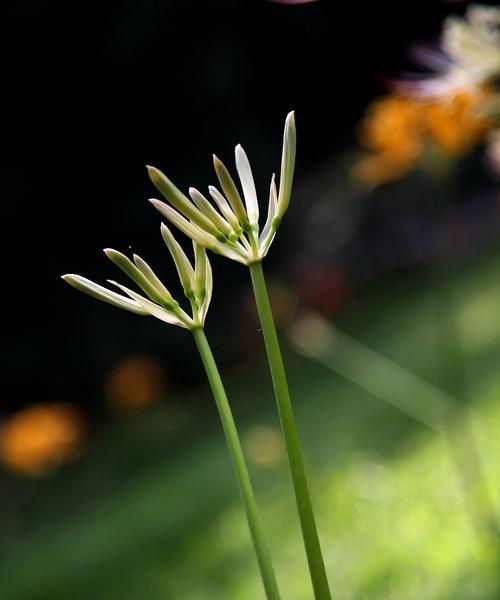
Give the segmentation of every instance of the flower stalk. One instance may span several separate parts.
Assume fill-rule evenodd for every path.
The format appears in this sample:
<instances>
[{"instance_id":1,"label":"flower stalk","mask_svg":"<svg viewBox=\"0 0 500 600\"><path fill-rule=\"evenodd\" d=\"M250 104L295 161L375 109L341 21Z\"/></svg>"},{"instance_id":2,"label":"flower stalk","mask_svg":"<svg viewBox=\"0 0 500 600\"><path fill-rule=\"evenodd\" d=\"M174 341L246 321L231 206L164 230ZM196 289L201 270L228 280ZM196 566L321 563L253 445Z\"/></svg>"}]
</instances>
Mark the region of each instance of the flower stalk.
<instances>
[{"instance_id":1,"label":"flower stalk","mask_svg":"<svg viewBox=\"0 0 500 600\"><path fill-rule=\"evenodd\" d=\"M285 441L296 501L310 573L316 600L331 600L331 595L327 578L305 471L295 419L284 365L272 312L261 262L256 262L249 265L254 294L270 368L276 400Z\"/></svg>"},{"instance_id":2,"label":"flower stalk","mask_svg":"<svg viewBox=\"0 0 500 600\"><path fill-rule=\"evenodd\" d=\"M264 587L268 600L279 600L280 596L277 583L265 537L264 528L260 517L247 466L234 420L220 375L203 328L196 328L192 331L217 407L223 427L229 451L240 490L241 496L256 554Z\"/></svg>"},{"instance_id":3,"label":"flower stalk","mask_svg":"<svg viewBox=\"0 0 500 600\"><path fill-rule=\"evenodd\" d=\"M206 316L211 299L213 283L211 266L204 247L193 240L194 261L193 265L168 228L162 223L161 232L164 241L172 257L186 298L191 306L191 315L184 311L152 269L141 257L134 255L132 260L118 251L108 248L104 250L106 256L122 270L148 297L142 295L114 281L108 281L124 293L119 294L78 275L70 274L62 276L65 281L80 291L105 302L134 313L145 316L149 315L168 323L190 330L193 335L209 381L220 417L241 495L266 595L267 600L280 600L277 583L247 466L234 420L218 369L203 329Z\"/></svg>"},{"instance_id":4,"label":"flower stalk","mask_svg":"<svg viewBox=\"0 0 500 600\"><path fill-rule=\"evenodd\" d=\"M189 191L192 202L160 171L153 167L148 167L149 176L158 190L169 203L154 199L149 200L161 214L198 244L249 267L258 311L261 324L283 432L285 441L309 568L316 600L330 600L331 598L303 463L299 440L284 367L265 282L261 262L268 252L290 202L295 167L296 147L295 117L292 110L286 117L283 136L279 190L276 185L276 176L272 174L266 218L261 230L259 222L259 206L250 161L239 143L235 148L235 163L242 195L225 165L214 155L214 168L222 193L215 187L209 185L209 194L219 210L220 214L202 194L192 187Z\"/></svg>"}]
</instances>

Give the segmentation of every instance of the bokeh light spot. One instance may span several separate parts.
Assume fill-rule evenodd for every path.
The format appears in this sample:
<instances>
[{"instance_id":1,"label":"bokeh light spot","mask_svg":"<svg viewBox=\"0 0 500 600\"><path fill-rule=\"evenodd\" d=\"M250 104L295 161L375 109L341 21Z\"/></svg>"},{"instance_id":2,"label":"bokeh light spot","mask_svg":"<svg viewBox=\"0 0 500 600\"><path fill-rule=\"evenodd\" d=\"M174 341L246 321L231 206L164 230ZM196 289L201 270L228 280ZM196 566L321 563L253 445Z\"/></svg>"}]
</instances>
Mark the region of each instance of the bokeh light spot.
<instances>
[{"instance_id":1,"label":"bokeh light spot","mask_svg":"<svg viewBox=\"0 0 500 600\"><path fill-rule=\"evenodd\" d=\"M166 379L164 369L158 360L149 356L132 356L124 359L116 364L109 373L105 383L105 398L107 404L113 411L125 413L143 409L155 403L165 393L166 385Z\"/></svg>"},{"instance_id":2,"label":"bokeh light spot","mask_svg":"<svg viewBox=\"0 0 500 600\"><path fill-rule=\"evenodd\" d=\"M23 475L34 476L43 474L61 465L77 456L82 444L84 432L84 418L79 408L73 404L62 403L58 404L39 404L28 407L11 416L0 428L0 458L8 468Z\"/></svg>"},{"instance_id":3,"label":"bokeh light spot","mask_svg":"<svg viewBox=\"0 0 500 600\"><path fill-rule=\"evenodd\" d=\"M283 462L284 456L284 451L282 439L277 428L267 425L257 425L252 427L245 433L243 441L247 456L251 462L260 467L267 468L274 468Z\"/></svg>"}]
</instances>

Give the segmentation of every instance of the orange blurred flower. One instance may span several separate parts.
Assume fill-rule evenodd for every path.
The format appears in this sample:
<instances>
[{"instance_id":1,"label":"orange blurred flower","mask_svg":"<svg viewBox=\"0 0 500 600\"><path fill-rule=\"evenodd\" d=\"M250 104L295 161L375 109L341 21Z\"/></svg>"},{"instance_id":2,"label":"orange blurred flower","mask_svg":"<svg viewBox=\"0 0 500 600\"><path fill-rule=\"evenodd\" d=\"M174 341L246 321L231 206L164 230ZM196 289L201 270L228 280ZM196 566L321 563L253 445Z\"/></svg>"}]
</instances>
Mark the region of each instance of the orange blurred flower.
<instances>
[{"instance_id":1,"label":"orange blurred flower","mask_svg":"<svg viewBox=\"0 0 500 600\"><path fill-rule=\"evenodd\" d=\"M488 129L489 121L480 111L492 95L486 87L477 88L457 91L444 98L431 100L422 98L390 95L375 100L369 107L359 129L359 136L362 145L373 153L364 157L354 166L352 173L355 178L364 183L374 186L400 178L416 167L424 152L436 149L451 158L458 158L469 150L482 139Z\"/></svg>"},{"instance_id":2,"label":"orange blurred flower","mask_svg":"<svg viewBox=\"0 0 500 600\"><path fill-rule=\"evenodd\" d=\"M164 370L157 359L147 356L134 356L125 359L116 364L109 374L105 384L105 396L107 404L113 409L119 412L129 412L142 409L150 405L159 399L165 391L166 381Z\"/></svg>"},{"instance_id":3,"label":"orange blurred flower","mask_svg":"<svg viewBox=\"0 0 500 600\"><path fill-rule=\"evenodd\" d=\"M369 149L376 152L389 155L394 161L404 162L408 160L413 160L419 155L422 145L421 136L423 128L419 103L409 98L394 96L387 96L376 99L368 108L367 113L361 124L360 135L363 144Z\"/></svg>"},{"instance_id":4,"label":"orange blurred flower","mask_svg":"<svg viewBox=\"0 0 500 600\"><path fill-rule=\"evenodd\" d=\"M62 403L58 404L40 404L31 406L16 413L0 427L0 457L7 467L14 471L25 475L34 476L42 474L70 460L76 456L81 447L84 433L84 418L79 408L71 404Z\"/></svg>"},{"instance_id":5,"label":"orange blurred flower","mask_svg":"<svg viewBox=\"0 0 500 600\"><path fill-rule=\"evenodd\" d=\"M480 141L487 130L489 124L488 119L481 114L481 108L489 99L491 95L486 88L477 88L477 89L458 92L447 100L423 103L424 120L430 136L442 151L451 156L459 156L465 153Z\"/></svg>"}]
</instances>

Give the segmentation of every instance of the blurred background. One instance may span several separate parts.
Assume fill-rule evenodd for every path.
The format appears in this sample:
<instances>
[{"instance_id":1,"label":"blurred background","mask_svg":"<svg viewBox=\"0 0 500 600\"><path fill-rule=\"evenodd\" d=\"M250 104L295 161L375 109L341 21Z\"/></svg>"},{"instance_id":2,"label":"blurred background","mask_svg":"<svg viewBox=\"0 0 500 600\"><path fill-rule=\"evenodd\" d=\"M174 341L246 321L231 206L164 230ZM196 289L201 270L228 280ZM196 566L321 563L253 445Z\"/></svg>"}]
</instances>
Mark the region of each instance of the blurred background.
<instances>
[{"instance_id":1,"label":"blurred background","mask_svg":"<svg viewBox=\"0 0 500 600\"><path fill-rule=\"evenodd\" d=\"M498 95L500 18L494 9L470 13L471 3L430 0L288 4L261 0L204 2L163 0L65 3L55 0L8 0L2 5L3 155L0 171L4 211L4 351L0 413L0 580L1 600L178 599L254 600L264 596L217 414L190 334L119 310L76 293L59 279L62 273L78 273L101 283L118 273L101 251L106 247L143 255L177 294L174 272L159 232L160 218L145 200L156 194L143 165L158 166L183 189L213 185L212 152L232 167L233 146L241 142L249 156L264 207L271 173L279 170L283 121L288 111L295 109L299 142L293 200L265 264L288 370L330 582L337 600L500 599L499 469L500 451L500 242ZM304 600L312 597L268 371L246 269L214 256L215 289L206 326L244 441L284 599Z\"/></svg>"}]
</instances>

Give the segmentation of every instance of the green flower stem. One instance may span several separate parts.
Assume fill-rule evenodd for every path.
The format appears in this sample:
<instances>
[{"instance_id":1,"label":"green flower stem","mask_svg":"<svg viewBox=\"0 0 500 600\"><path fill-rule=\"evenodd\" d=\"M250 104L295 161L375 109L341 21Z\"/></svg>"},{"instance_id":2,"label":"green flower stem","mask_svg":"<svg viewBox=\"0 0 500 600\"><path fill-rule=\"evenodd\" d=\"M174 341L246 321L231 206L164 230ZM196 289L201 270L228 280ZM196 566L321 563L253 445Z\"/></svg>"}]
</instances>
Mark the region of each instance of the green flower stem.
<instances>
[{"instance_id":1,"label":"green flower stem","mask_svg":"<svg viewBox=\"0 0 500 600\"><path fill-rule=\"evenodd\" d=\"M267 290L261 262L256 262L249 265L257 308L261 325L279 413L287 450L289 464L291 472L299 516L313 588L316 600L331 600L331 597L318 535L302 457L298 435L285 371Z\"/></svg>"},{"instance_id":2,"label":"green flower stem","mask_svg":"<svg viewBox=\"0 0 500 600\"><path fill-rule=\"evenodd\" d=\"M222 423L229 451L239 486L263 582L268 600L279 600L280 596L277 583L265 537L263 525L259 514L255 497L236 426L219 372L205 334L203 328L195 328L192 332L203 363Z\"/></svg>"}]
</instances>

